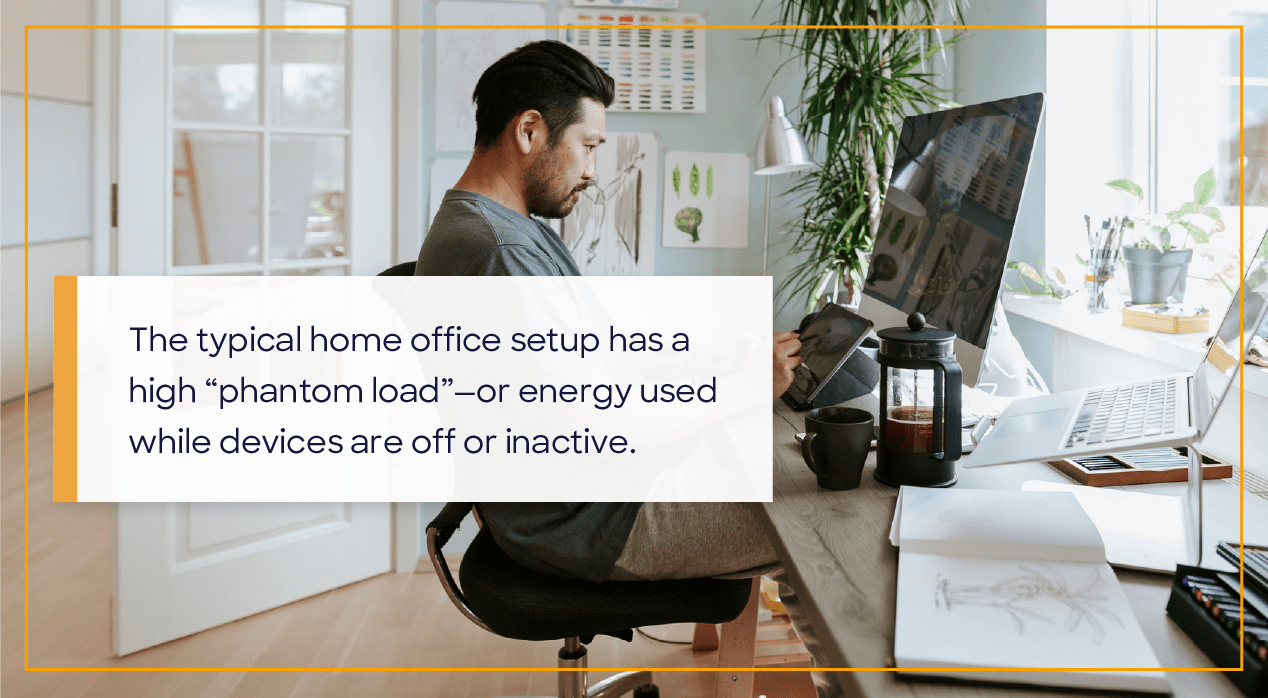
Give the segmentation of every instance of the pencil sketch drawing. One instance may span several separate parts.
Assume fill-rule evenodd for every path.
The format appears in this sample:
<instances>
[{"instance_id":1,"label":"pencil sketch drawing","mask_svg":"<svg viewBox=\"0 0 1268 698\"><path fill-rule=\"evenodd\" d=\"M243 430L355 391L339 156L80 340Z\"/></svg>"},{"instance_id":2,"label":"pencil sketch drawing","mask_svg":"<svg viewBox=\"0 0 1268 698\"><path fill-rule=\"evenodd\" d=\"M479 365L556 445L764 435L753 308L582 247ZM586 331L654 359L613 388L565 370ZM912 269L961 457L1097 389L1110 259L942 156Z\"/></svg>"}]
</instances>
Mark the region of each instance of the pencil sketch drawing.
<instances>
[{"instance_id":1,"label":"pencil sketch drawing","mask_svg":"<svg viewBox=\"0 0 1268 698\"><path fill-rule=\"evenodd\" d=\"M524 43L545 38L545 31L519 28L481 28L436 29L435 148L439 151L471 151L474 146L475 127L472 95L476 82L485 69L501 56ZM437 23L441 25L507 25L532 26L545 24L545 9L538 5L456 1L437 4Z\"/></svg>"},{"instance_id":2,"label":"pencil sketch drawing","mask_svg":"<svg viewBox=\"0 0 1268 698\"><path fill-rule=\"evenodd\" d=\"M1105 592L1109 585L1098 569L1087 569L1084 581L1073 585L1060 571L1041 564L1033 566L1018 566L1019 574L993 584L957 584L939 573L935 585L935 604L941 610L951 612L957 607L995 608L1010 617L1018 635L1026 634L1027 622L1055 625L1059 623L1071 634L1079 633L1082 627L1087 627L1095 644L1100 647L1105 637L1107 623L1124 628L1123 621L1108 609L1109 599ZM1054 619L1061 609L1065 611L1065 620Z\"/></svg>"},{"instance_id":3,"label":"pencil sketch drawing","mask_svg":"<svg viewBox=\"0 0 1268 698\"><path fill-rule=\"evenodd\" d=\"M590 187L584 190L572 212L561 223L561 235L584 274L619 275L652 274L651 255L654 240L656 141L654 134L628 133L609 133L609 147L598 152L595 168L595 178Z\"/></svg>"}]
</instances>

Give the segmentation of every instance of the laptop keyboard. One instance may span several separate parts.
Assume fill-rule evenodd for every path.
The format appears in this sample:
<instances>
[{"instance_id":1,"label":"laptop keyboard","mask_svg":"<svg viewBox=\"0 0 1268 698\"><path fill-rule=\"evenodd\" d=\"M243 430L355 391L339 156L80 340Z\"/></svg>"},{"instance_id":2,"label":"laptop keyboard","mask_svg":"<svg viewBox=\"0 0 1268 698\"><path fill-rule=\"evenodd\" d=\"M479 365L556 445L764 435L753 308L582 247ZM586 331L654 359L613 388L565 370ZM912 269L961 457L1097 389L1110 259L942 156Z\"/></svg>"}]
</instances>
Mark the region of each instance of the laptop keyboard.
<instances>
[{"instance_id":1,"label":"laptop keyboard","mask_svg":"<svg viewBox=\"0 0 1268 698\"><path fill-rule=\"evenodd\" d=\"M1088 391L1065 448L1086 444L1090 445L1141 437L1175 433L1175 419L1177 378L1163 379Z\"/></svg>"}]
</instances>

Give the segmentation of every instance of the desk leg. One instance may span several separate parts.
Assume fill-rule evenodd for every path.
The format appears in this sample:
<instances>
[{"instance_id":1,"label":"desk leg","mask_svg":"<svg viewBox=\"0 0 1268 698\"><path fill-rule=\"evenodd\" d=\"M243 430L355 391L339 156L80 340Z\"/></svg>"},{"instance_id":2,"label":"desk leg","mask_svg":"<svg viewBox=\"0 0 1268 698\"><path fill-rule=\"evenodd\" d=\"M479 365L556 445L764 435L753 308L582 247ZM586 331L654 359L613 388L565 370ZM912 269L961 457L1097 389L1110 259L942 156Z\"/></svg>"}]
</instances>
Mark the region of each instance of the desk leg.
<instances>
[{"instance_id":1,"label":"desk leg","mask_svg":"<svg viewBox=\"0 0 1268 698\"><path fill-rule=\"evenodd\" d=\"M751 698L754 686L754 675L753 671L760 586L761 577L755 577L753 583L748 603L738 618L722 626L718 663L718 668L737 669L739 671L718 671L715 689L715 698Z\"/></svg>"}]
</instances>

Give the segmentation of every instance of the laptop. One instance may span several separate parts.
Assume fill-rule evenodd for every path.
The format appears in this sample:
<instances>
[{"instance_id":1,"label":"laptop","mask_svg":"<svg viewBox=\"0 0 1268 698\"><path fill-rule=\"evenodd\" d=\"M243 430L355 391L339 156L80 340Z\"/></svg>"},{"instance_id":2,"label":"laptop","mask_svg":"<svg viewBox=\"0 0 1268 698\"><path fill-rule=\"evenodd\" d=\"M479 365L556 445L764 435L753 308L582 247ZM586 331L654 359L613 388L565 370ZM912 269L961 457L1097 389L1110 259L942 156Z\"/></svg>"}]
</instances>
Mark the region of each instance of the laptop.
<instances>
[{"instance_id":1,"label":"laptop","mask_svg":"<svg viewBox=\"0 0 1268 698\"><path fill-rule=\"evenodd\" d=\"M1004 410L970 456L960 464L967 467L1080 456L1145 448L1189 445L1203 438L1233 382L1247 350L1268 309L1268 260L1254 258L1241 286L1242 292L1234 296L1204 357L1193 372L1172 374L1155 379L1097 387L1017 400ZM1245 296L1244 333L1241 327L1241 298Z\"/></svg>"}]
</instances>

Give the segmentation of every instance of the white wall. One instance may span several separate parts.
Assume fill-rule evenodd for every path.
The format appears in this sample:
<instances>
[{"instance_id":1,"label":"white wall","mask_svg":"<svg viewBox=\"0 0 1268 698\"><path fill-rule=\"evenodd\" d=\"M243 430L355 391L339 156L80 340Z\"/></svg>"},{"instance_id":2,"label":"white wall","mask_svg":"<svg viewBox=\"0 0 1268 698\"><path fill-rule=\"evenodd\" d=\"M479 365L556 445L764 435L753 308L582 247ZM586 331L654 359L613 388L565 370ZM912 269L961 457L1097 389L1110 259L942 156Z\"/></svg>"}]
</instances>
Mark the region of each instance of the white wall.
<instances>
[{"instance_id":1,"label":"white wall","mask_svg":"<svg viewBox=\"0 0 1268 698\"><path fill-rule=\"evenodd\" d=\"M92 86L91 42L88 30L29 30L30 46L24 47L24 26L43 24L87 24L91 22L92 0L60 0L51 3L32 0L6 0L0 13L0 109L0 182L4 183L0 198L0 307L0 399L7 400L20 396L23 388L24 256L23 250L24 104L24 49L29 50L30 110L29 322L30 389L46 386L52 382L52 278L56 275L90 275L91 146Z\"/></svg>"},{"instance_id":2,"label":"white wall","mask_svg":"<svg viewBox=\"0 0 1268 698\"><path fill-rule=\"evenodd\" d=\"M80 103L90 102L91 74L89 30L50 30L30 30L31 96ZM88 0L5 0L0 15L0 91L22 95L24 68L24 25L82 25L91 23L92 3Z\"/></svg>"},{"instance_id":3,"label":"white wall","mask_svg":"<svg viewBox=\"0 0 1268 698\"><path fill-rule=\"evenodd\" d=\"M1004 29L973 29L956 45L955 80L955 101L970 104L1048 90L1047 54L1047 34L1046 30ZM1045 113L1032 155L1030 169L1010 248L1009 260L1023 260L1042 268L1045 254L1045 197L1047 185L1047 141L1050 100L1046 98ZM969 25L1044 25L1047 21L1047 0L1010 0L1006 2L974 2L965 14L965 23ZM1052 375L1052 332L1050 328L1025 318L1009 314L1008 321L1024 352L1047 382ZM1006 284L1018 285L1014 272L1005 275Z\"/></svg>"},{"instance_id":4,"label":"white wall","mask_svg":"<svg viewBox=\"0 0 1268 698\"><path fill-rule=\"evenodd\" d=\"M90 241L85 238L34 245L30 246L29 331L30 335L29 384L31 390L50 385L53 380L53 277L57 275L89 275ZM3 335L4 350L0 370L0 392L6 400L20 396L23 390L23 249L19 246L0 249L0 276L4 301L3 314L0 318L0 331Z\"/></svg>"}]
</instances>

